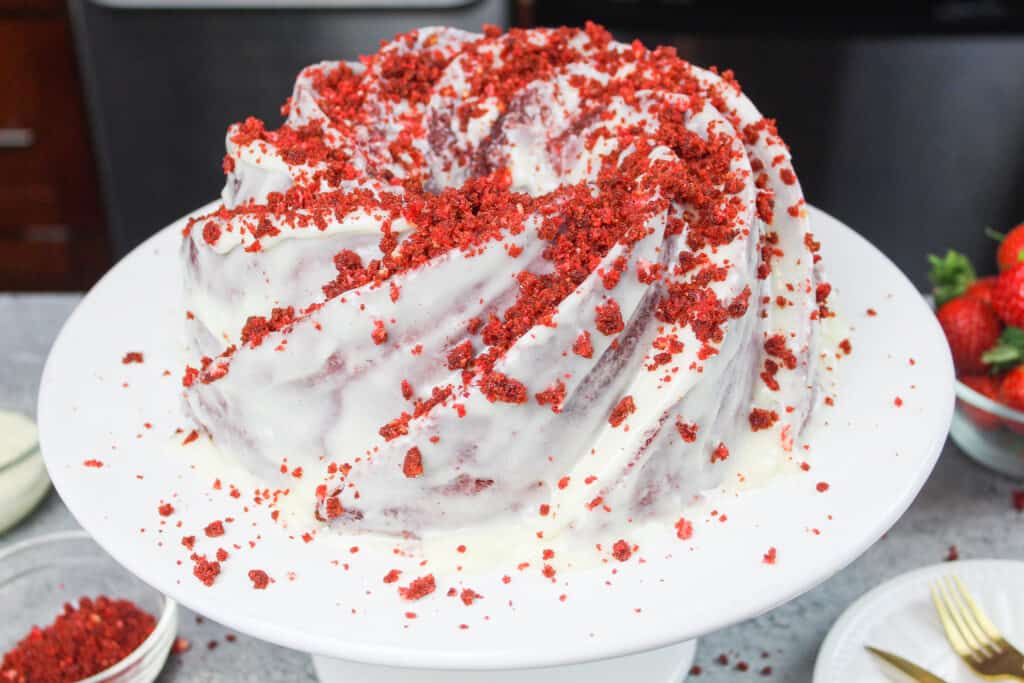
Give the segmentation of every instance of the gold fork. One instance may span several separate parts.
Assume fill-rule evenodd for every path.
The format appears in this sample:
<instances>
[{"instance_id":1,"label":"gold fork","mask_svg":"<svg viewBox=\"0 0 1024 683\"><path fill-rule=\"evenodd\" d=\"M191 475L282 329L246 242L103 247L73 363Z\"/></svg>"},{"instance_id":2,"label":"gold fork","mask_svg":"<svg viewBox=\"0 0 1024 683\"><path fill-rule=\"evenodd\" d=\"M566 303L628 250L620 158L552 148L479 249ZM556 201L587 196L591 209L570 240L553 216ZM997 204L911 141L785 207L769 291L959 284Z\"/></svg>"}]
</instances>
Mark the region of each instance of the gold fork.
<instances>
[{"instance_id":1,"label":"gold fork","mask_svg":"<svg viewBox=\"0 0 1024 683\"><path fill-rule=\"evenodd\" d=\"M940 579L931 585L931 596L947 638L954 651L973 671L984 679L993 680L999 679L1024 681L1024 656L1007 641L979 607L959 578L955 576Z\"/></svg>"}]
</instances>

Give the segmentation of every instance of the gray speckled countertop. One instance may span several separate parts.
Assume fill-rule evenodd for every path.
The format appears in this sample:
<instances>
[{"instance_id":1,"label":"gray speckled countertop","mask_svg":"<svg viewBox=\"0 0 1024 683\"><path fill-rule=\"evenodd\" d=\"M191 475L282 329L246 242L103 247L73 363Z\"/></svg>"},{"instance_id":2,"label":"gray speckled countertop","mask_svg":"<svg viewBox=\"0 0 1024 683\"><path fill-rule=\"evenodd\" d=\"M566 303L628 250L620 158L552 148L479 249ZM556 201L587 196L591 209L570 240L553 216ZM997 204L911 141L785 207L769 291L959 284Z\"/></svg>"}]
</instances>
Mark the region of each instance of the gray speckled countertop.
<instances>
[{"instance_id":1,"label":"gray speckled countertop","mask_svg":"<svg viewBox=\"0 0 1024 683\"><path fill-rule=\"evenodd\" d=\"M703 672L692 680L710 683L747 680L810 681L817 650L830 626L850 603L866 591L903 572L944 559L954 544L962 558L1024 558L1024 517L1012 508L1011 497L1015 484L970 462L953 444L948 442L936 469L910 510L885 537L848 568L803 596L763 616L705 637L700 642L697 661ZM189 652L171 657L160 681L315 681L309 656L243 636L229 642L227 629L183 609L179 634L193 644ZM39 378L46 355L60 327L77 302L79 295L0 295L0 320L7 320L7 330L0 338L0 357L7 361L0 397L0 409L17 410L34 416ZM0 537L0 547L45 533L78 526L57 496L52 492L41 506L19 526ZM740 661L750 664L746 673L735 668ZM728 656L728 666L717 663L720 654ZM768 666L771 675L758 675Z\"/></svg>"}]
</instances>

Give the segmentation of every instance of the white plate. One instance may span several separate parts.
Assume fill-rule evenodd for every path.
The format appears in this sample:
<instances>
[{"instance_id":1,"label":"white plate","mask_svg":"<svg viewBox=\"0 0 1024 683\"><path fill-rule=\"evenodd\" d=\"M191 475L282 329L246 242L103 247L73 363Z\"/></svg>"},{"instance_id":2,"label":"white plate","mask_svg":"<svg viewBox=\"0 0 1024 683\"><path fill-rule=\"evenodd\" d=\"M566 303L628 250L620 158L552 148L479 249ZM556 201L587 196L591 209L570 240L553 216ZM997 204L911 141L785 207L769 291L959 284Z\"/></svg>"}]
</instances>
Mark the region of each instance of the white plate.
<instances>
[{"instance_id":1,"label":"white plate","mask_svg":"<svg viewBox=\"0 0 1024 683\"><path fill-rule=\"evenodd\" d=\"M722 524L704 512L694 518L695 534L689 543L675 539L670 529L641 548L644 561L561 572L555 585L536 572L515 572L510 585L501 583L502 570L461 578L486 598L469 608L440 594L455 582L443 579L439 593L410 607L380 580L391 567L404 568L403 580L417 575L417 568L387 552L348 553L352 540L323 533L308 545L299 539L305 527L280 528L262 507L243 513L243 502L210 488L216 472L189 451L165 447L173 428L186 427L179 401L181 361L178 356L183 313L180 303L179 222L151 238L111 270L72 314L54 345L43 374L38 412L42 449L55 486L81 524L123 565L183 604L241 632L297 649L360 662L434 668L515 668L577 663L671 645L755 616L796 597L848 564L882 535L908 507L932 469L948 430L954 401L952 363L938 324L916 290L891 262L856 233L819 210L810 213L834 287L834 306L852 326L853 355L835 364L839 389L835 407L821 410L829 425L812 436L811 471L776 479L768 486L739 495L711 493L708 506L729 516ZM229 515L237 517L222 545L240 544L212 589L194 579L180 536L198 534L200 552L212 554L218 544L202 537L205 523ZM251 568L262 568L278 580L266 591L253 591L246 572ZM157 502L172 495L177 512L161 527ZM143 365L121 365L126 351L145 352ZM777 564L761 562L770 547L777 548ZM86 459L103 460L103 469L83 467ZM831 484L826 493L816 491L818 481ZM405 610L416 611L418 619L404 619Z\"/></svg>"},{"instance_id":2,"label":"white plate","mask_svg":"<svg viewBox=\"0 0 1024 683\"><path fill-rule=\"evenodd\" d=\"M901 575L867 593L850 606L834 625L820 650L815 666L814 683L882 683L892 680L887 674L890 669L864 650L864 645L872 645L904 657L952 683L972 683L979 680L949 647L930 598L929 585L940 577L954 573L961 578L979 604L1007 639L1019 647L1024 646L1024 562L1001 560L972 560L941 563Z\"/></svg>"}]
</instances>

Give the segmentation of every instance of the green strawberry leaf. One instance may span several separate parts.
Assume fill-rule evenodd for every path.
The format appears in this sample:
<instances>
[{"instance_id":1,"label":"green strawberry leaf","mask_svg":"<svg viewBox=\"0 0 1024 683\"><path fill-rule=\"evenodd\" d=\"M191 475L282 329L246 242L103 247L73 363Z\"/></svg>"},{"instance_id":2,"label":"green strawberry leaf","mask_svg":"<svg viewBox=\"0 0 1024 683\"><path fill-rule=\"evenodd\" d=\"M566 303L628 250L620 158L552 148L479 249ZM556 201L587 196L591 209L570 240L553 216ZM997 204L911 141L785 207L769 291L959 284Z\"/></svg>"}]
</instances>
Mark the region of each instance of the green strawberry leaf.
<instances>
[{"instance_id":1,"label":"green strawberry leaf","mask_svg":"<svg viewBox=\"0 0 1024 683\"><path fill-rule=\"evenodd\" d=\"M981 357L983 362L988 365L995 372L1001 372L1012 368L1024 362L1024 329L1010 326L1005 328L1001 334L995 346L984 352Z\"/></svg>"},{"instance_id":2,"label":"green strawberry leaf","mask_svg":"<svg viewBox=\"0 0 1024 683\"><path fill-rule=\"evenodd\" d=\"M941 258L935 255L929 255L928 259L931 266L929 278L933 286L933 292L937 306L940 306L948 301L961 295L976 279L976 273L971 263L967 257L953 250L949 250L945 256Z\"/></svg>"}]
</instances>

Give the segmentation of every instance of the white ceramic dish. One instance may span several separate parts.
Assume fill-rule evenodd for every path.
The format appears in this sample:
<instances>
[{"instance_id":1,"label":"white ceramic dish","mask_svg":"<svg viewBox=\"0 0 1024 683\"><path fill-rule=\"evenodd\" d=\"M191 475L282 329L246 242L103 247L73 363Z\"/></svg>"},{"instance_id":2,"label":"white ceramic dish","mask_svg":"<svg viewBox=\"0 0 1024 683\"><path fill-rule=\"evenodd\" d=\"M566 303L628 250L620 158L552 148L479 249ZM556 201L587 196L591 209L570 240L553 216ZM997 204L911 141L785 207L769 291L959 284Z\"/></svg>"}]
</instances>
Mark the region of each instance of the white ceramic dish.
<instances>
[{"instance_id":1,"label":"white ceramic dish","mask_svg":"<svg viewBox=\"0 0 1024 683\"><path fill-rule=\"evenodd\" d=\"M863 649L865 645L872 645L900 655L952 683L971 683L979 680L949 647L929 596L929 585L940 577L954 573L962 579L976 600L1007 639L1020 648L1024 643L1024 562L1001 560L971 560L961 562L941 563L906 573L868 592L847 609L831 630L819 652L814 673L814 683L883 683L890 680L887 667Z\"/></svg>"},{"instance_id":2,"label":"white ceramic dish","mask_svg":"<svg viewBox=\"0 0 1024 683\"><path fill-rule=\"evenodd\" d=\"M510 585L500 581L505 569L456 577L487 597L470 607L439 594L409 606L380 580L393 567L404 569L403 580L425 572L386 549L349 553L354 540L323 533L308 545L299 538L313 523L282 528L245 496L236 500L210 487L218 469L200 458L200 451L166 446L175 427L190 429L181 413L179 337L184 314L180 306L179 222L154 236L114 267L73 312L53 347L43 375L38 413L42 447L54 484L80 523L124 566L180 602L232 628L289 647L356 662L426 668L487 669L551 666L584 662L669 646L757 615L799 595L842 568L880 537L908 507L933 467L947 433L953 407L953 368L939 325L917 291L892 263L860 236L823 212L812 209L811 220L834 284L834 306L852 327L853 355L835 364L836 405L819 413L829 426L815 428L807 457L811 471L777 478L766 487L737 495L712 492L703 508L686 512L696 530L690 542L677 541L669 529L641 548L644 561L560 572L555 585L534 572L515 572ZM212 554L219 543L233 552L212 589L197 581L180 539L183 534L198 534L200 552ZM203 539L203 526L229 515L237 519L223 539ZM254 591L246 573L257 567L277 579L266 591ZM124 366L119 361L126 351L143 351L145 364ZM166 520L156 513L159 501L171 498L177 512ZM771 546L778 550L774 566L761 561ZM103 468L83 467L86 459L102 460ZM708 514L713 509L728 516L727 524ZM831 484L825 493L817 491L819 481ZM439 576L440 586L457 584Z\"/></svg>"}]
</instances>

